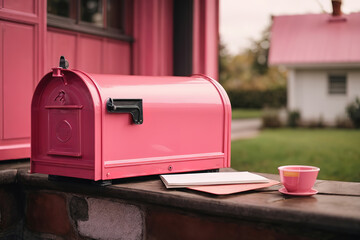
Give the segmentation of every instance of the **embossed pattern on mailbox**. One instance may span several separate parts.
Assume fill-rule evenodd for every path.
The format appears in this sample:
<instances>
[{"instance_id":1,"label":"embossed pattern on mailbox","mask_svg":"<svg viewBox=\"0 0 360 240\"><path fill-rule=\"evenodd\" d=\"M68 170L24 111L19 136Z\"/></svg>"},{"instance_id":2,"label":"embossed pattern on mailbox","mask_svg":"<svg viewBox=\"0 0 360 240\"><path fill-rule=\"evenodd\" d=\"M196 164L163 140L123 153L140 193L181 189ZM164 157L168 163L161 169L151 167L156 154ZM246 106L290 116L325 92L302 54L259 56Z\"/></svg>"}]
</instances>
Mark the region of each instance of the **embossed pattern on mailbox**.
<instances>
[{"instance_id":1,"label":"embossed pattern on mailbox","mask_svg":"<svg viewBox=\"0 0 360 240\"><path fill-rule=\"evenodd\" d=\"M173 77L135 76L88 74L81 71L53 67L53 71L45 75L39 83L34 93L31 110L31 172L88 179L97 181L128 177L194 171L216 169L230 166L230 150L231 106L226 93L219 83L205 76L199 75L188 77Z\"/></svg>"}]
</instances>

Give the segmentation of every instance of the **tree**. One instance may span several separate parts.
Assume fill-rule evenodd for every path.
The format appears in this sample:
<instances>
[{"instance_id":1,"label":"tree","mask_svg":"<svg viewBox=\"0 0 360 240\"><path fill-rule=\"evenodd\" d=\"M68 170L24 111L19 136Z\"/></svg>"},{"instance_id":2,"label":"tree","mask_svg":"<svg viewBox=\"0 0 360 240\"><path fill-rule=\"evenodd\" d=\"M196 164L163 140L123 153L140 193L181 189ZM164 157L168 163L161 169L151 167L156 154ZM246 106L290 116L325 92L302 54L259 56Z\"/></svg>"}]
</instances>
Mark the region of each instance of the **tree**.
<instances>
[{"instance_id":1,"label":"tree","mask_svg":"<svg viewBox=\"0 0 360 240\"><path fill-rule=\"evenodd\" d=\"M269 26L264 29L262 33L261 39L257 41L253 40L253 48L252 50L254 54L254 59L252 67L253 67L253 70L260 74L266 74L269 68L268 65L268 61L270 42L270 26Z\"/></svg>"},{"instance_id":2,"label":"tree","mask_svg":"<svg viewBox=\"0 0 360 240\"><path fill-rule=\"evenodd\" d=\"M226 48L225 44L223 43L222 42L220 38L219 45L219 53L218 57L219 71L219 82L223 84L230 78L230 72L228 68L229 66L229 61L231 57Z\"/></svg>"},{"instance_id":3,"label":"tree","mask_svg":"<svg viewBox=\"0 0 360 240\"><path fill-rule=\"evenodd\" d=\"M260 40L253 40L252 47L240 53L233 56L229 54L224 43L220 42L219 51L219 69L220 83L227 89L259 90L263 90L273 88L286 86L286 72L276 67L269 67L268 64L269 49L270 43L270 27L269 25L262 33Z\"/></svg>"}]
</instances>

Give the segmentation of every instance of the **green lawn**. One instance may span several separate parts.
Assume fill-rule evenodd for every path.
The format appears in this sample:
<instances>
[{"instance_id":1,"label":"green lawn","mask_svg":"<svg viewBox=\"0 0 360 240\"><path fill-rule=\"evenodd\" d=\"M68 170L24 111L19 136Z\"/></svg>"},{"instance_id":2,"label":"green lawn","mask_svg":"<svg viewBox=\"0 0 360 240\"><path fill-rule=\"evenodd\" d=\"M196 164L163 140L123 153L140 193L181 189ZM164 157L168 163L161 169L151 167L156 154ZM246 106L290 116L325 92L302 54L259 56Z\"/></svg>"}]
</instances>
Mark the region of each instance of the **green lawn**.
<instances>
[{"instance_id":1,"label":"green lawn","mask_svg":"<svg viewBox=\"0 0 360 240\"><path fill-rule=\"evenodd\" d=\"M232 109L232 119L242 119L257 118L261 118L262 114L262 110L260 109Z\"/></svg>"},{"instance_id":2,"label":"green lawn","mask_svg":"<svg viewBox=\"0 0 360 240\"><path fill-rule=\"evenodd\" d=\"M264 130L257 138L244 140L232 141L232 155L231 166L237 170L248 171L273 173L278 174L277 166L294 164L305 165L311 165L320 167L320 171L318 179L322 179L360 182L360 130L354 130L320 129L317 130L298 129L282 129L278 130Z\"/></svg>"}]
</instances>

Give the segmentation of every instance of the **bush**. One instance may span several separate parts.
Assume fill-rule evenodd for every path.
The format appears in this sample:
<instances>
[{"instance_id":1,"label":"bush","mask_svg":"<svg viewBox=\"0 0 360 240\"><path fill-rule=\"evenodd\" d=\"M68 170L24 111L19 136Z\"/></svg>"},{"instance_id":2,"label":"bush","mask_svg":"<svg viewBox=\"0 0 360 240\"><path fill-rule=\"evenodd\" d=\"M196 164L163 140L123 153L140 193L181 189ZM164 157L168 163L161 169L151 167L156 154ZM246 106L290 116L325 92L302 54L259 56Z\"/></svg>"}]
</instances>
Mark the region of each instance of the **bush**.
<instances>
[{"instance_id":1,"label":"bush","mask_svg":"<svg viewBox=\"0 0 360 240\"><path fill-rule=\"evenodd\" d=\"M347 107L346 110L349 117L353 123L353 124L356 128L360 128L360 99L357 97L354 102L350 103Z\"/></svg>"},{"instance_id":2,"label":"bush","mask_svg":"<svg viewBox=\"0 0 360 240\"><path fill-rule=\"evenodd\" d=\"M230 99L233 108L246 108L261 109L265 107L279 108L286 105L286 87L278 87L278 88L263 90L247 90L237 89L227 90L227 93Z\"/></svg>"},{"instance_id":3,"label":"bush","mask_svg":"<svg viewBox=\"0 0 360 240\"><path fill-rule=\"evenodd\" d=\"M299 126L300 116L300 112L298 111L290 111L288 114L288 126L294 128Z\"/></svg>"},{"instance_id":4,"label":"bush","mask_svg":"<svg viewBox=\"0 0 360 240\"><path fill-rule=\"evenodd\" d=\"M278 128L282 126L279 116L279 114L278 110L272 109L265 109L262 116L262 127L265 128Z\"/></svg>"},{"instance_id":5,"label":"bush","mask_svg":"<svg viewBox=\"0 0 360 240\"><path fill-rule=\"evenodd\" d=\"M309 128L324 128L325 126L325 124L322 116L321 115L318 119L314 119L306 121L303 125Z\"/></svg>"},{"instance_id":6,"label":"bush","mask_svg":"<svg viewBox=\"0 0 360 240\"><path fill-rule=\"evenodd\" d=\"M354 127L352 121L348 118L345 116L338 116L336 119L335 127L336 126L338 128L352 128Z\"/></svg>"}]
</instances>

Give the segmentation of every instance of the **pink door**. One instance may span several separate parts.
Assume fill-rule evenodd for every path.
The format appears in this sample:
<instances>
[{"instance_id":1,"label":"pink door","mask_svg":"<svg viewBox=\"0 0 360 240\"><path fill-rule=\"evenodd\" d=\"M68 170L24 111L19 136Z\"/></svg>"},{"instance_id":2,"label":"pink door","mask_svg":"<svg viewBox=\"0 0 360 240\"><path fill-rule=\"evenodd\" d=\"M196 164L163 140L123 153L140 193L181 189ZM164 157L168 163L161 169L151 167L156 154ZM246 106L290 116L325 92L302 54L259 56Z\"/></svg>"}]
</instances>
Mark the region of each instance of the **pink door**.
<instances>
[{"instance_id":1,"label":"pink door","mask_svg":"<svg viewBox=\"0 0 360 240\"><path fill-rule=\"evenodd\" d=\"M43 43L44 23L41 18L44 7L44 1L13 0L4 0L0 9L0 84L1 88L0 93L0 160L20 158L28 158L30 155L30 106L32 95L38 79L43 73L43 51L39 49Z\"/></svg>"}]
</instances>

